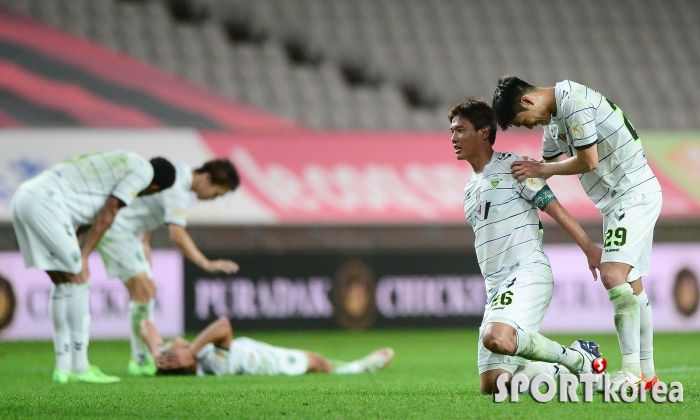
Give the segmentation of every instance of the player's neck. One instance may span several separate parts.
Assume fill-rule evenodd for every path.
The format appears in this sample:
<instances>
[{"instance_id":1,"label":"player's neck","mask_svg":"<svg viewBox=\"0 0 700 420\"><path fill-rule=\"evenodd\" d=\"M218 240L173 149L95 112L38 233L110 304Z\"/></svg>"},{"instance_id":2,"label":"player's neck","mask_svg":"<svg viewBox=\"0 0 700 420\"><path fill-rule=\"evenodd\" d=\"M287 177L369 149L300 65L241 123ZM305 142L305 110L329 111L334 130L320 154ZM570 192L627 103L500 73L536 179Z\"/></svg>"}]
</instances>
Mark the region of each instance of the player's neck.
<instances>
[{"instance_id":1,"label":"player's neck","mask_svg":"<svg viewBox=\"0 0 700 420\"><path fill-rule=\"evenodd\" d=\"M494 153L493 149L488 149L490 150L485 150L477 155L467 160L473 168L473 172L477 174L482 173L486 165L491 162Z\"/></svg>"},{"instance_id":2,"label":"player's neck","mask_svg":"<svg viewBox=\"0 0 700 420\"><path fill-rule=\"evenodd\" d=\"M547 88L542 88L538 89L538 93L541 97L541 99L548 110L552 116L556 116L557 112L557 108L555 91L555 87L549 87Z\"/></svg>"},{"instance_id":3,"label":"player's neck","mask_svg":"<svg viewBox=\"0 0 700 420\"><path fill-rule=\"evenodd\" d=\"M190 186L190 190L193 191L194 191L196 183L199 182L199 178L203 175L194 171L192 171L192 181Z\"/></svg>"}]
</instances>

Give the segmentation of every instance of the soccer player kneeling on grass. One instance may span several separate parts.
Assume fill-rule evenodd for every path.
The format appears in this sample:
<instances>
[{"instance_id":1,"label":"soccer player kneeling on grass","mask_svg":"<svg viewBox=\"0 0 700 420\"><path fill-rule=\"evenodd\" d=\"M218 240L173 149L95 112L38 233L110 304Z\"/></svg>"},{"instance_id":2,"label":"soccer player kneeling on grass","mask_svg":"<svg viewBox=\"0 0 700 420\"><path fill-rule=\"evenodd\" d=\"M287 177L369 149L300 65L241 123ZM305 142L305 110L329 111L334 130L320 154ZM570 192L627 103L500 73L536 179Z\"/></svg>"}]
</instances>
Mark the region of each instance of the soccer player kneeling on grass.
<instances>
[{"instance_id":1,"label":"soccer player kneeling on grass","mask_svg":"<svg viewBox=\"0 0 700 420\"><path fill-rule=\"evenodd\" d=\"M13 225L25 265L46 271L53 283L49 304L49 315L52 322L56 364L52 379L58 383L78 382L95 383L107 383L120 382L118 377L103 374L96 366L89 364L87 355L90 325L89 299L90 295L88 256L95 248L105 232L112 224L120 208L127 206L139 195L147 195L170 188L175 180L175 167L164 158L155 158L150 161L134 153L125 150L81 156L46 170L20 185L12 200L11 208ZM83 241L82 250L75 230L89 228Z\"/></svg>"},{"instance_id":2,"label":"soccer player kneeling on grass","mask_svg":"<svg viewBox=\"0 0 700 420\"><path fill-rule=\"evenodd\" d=\"M552 297L554 284L549 260L542 250L542 228L538 208L552 217L583 250L595 279L600 265L601 249L594 245L580 226L559 203L543 179L531 178L519 182L510 174L511 163L522 158L512 153L493 151L497 128L493 109L482 99L469 98L466 102L455 105L448 115L451 124L452 142L458 160L468 160L474 171L464 190L464 213L475 233L475 251L486 283L487 303L479 335L478 352L478 364L482 393L494 393L496 380L502 374L525 373L530 379L541 373L548 373L555 377L562 373L593 373L591 362L600 355L597 345L591 341L577 340L568 348L537 333Z\"/></svg>"},{"instance_id":3,"label":"soccer player kneeling on grass","mask_svg":"<svg viewBox=\"0 0 700 420\"><path fill-rule=\"evenodd\" d=\"M97 248L102 258L109 276L121 279L129 291L131 299L129 306L131 333L131 357L126 371L133 376L153 376L156 372L156 366L145 344L140 337L140 324L143 319L151 319L156 295L156 288L151 269L150 253L150 233L167 223L170 238L188 259L207 272L236 273L240 267L235 262L228 260L210 260L199 250L186 230L186 216L193 192L199 200L211 200L236 190L241 181L234 165L228 159L214 159L195 169L181 163L175 164L176 173L175 184L167 191L138 199L128 208L120 211L112 226L105 234Z\"/></svg>"},{"instance_id":4,"label":"soccer player kneeling on grass","mask_svg":"<svg viewBox=\"0 0 700 420\"><path fill-rule=\"evenodd\" d=\"M361 359L350 362L331 361L319 354L307 351L277 347L245 337L233 338L232 326L227 318L221 317L203 330L191 343L180 337L168 342L163 342L153 323L146 319L141 322L141 336L148 346L158 368L158 374L195 374L200 376L209 375L288 375L292 376L315 372L341 374L375 373L387 367L393 361L394 351L390 348L382 348Z\"/></svg>"}]
</instances>

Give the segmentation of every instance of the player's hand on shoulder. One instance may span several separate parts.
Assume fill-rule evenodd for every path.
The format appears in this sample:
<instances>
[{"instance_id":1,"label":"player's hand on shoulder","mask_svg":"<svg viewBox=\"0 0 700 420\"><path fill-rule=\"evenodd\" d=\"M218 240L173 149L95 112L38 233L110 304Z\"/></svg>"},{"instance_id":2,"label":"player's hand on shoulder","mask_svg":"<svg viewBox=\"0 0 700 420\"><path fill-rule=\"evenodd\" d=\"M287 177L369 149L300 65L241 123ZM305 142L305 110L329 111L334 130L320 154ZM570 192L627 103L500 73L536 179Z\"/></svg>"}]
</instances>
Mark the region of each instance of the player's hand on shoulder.
<instances>
[{"instance_id":1,"label":"player's hand on shoulder","mask_svg":"<svg viewBox=\"0 0 700 420\"><path fill-rule=\"evenodd\" d=\"M204 270L211 273L218 272L229 274L235 273L239 271L239 266L236 262L229 260L225 260L210 260L204 265Z\"/></svg>"},{"instance_id":2,"label":"player's hand on shoulder","mask_svg":"<svg viewBox=\"0 0 700 420\"><path fill-rule=\"evenodd\" d=\"M510 167L512 176L519 182L523 182L525 179L532 178L543 178L543 164L540 162L533 159L526 157L522 158L527 160L521 160L513 162Z\"/></svg>"}]
</instances>

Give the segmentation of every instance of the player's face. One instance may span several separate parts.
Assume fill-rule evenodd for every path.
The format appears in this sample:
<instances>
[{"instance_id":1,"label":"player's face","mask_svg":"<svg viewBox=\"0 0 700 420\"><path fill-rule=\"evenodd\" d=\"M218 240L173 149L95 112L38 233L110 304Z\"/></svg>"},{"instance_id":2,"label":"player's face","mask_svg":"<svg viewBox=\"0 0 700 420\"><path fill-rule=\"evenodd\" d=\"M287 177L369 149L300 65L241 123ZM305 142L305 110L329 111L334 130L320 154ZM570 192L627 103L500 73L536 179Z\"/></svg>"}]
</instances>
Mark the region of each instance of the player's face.
<instances>
[{"instance_id":1,"label":"player's face","mask_svg":"<svg viewBox=\"0 0 700 420\"><path fill-rule=\"evenodd\" d=\"M218 197L225 195L229 191L228 187L224 185L214 184L207 179L201 183L194 189L198 199L201 200L212 200Z\"/></svg>"},{"instance_id":2,"label":"player's face","mask_svg":"<svg viewBox=\"0 0 700 420\"><path fill-rule=\"evenodd\" d=\"M511 124L516 127L524 127L531 129L537 126L550 124L551 118L551 114L545 105L544 107L543 105L528 99L526 95L521 99L521 104L527 109L519 113L515 116Z\"/></svg>"},{"instance_id":3,"label":"player's face","mask_svg":"<svg viewBox=\"0 0 700 420\"><path fill-rule=\"evenodd\" d=\"M453 118L450 129L452 134L452 143L456 156L458 160L468 160L471 156L475 155L478 149L484 143L484 134L483 130L475 130L474 125L464 116L458 115Z\"/></svg>"}]
</instances>

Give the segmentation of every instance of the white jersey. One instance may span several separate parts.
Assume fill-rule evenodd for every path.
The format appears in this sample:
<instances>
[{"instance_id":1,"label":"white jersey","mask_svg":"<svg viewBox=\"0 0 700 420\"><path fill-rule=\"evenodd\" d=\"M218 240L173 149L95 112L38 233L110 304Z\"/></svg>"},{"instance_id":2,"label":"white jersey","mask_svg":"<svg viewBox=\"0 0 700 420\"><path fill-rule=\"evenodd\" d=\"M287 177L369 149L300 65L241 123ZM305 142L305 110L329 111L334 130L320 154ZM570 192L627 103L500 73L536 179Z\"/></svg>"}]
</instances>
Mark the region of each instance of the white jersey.
<instances>
[{"instance_id":1,"label":"white jersey","mask_svg":"<svg viewBox=\"0 0 700 420\"><path fill-rule=\"evenodd\" d=\"M586 193L600 211L605 213L616 200L622 196L662 191L661 187L648 164L639 137L621 109L598 92L581 84L566 80L555 85L555 93L557 110L549 125L544 127L543 146L542 156L549 161L563 154L569 157L575 156L575 150L596 146L598 153L598 168L578 176Z\"/></svg>"},{"instance_id":2,"label":"white jersey","mask_svg":"<svg viewBox=\"0 0 700 420\"><path fill-rule=\"evenodd\" d=\"M556 199L544 180L540 178L530 178L520 183L511 176L510 164L522 158L512 153L494 152L491 162L486 165L482 173L474 173L465 187L463 204L465 215L475 233L475 249L482 274L485 280L487 292L498 289L498 285L514 270L524 264L541 264L549 266L549 260L542 250L541 223L537 208L543 209L552 201Z\"/></svg>"},{"instance_id":3,"label":"white jersey","mask_svg":"<svg viewBox=\"0 0 700 420\"><path fill-rule=\"evenodd\" d=\"M113 232L129 232L139 234L155 230L165 224L174 224L185 227L188 207L192 200L191 186L193 178L191 168L187 165L179 163L174 165L176 170L176 177L174 185L167 190L147 196L139 197L128 207L120 210L109 230ZM106 232L106 236L110 236L110 232Z\"/></svg>"},{"instance_id":4,"label":"white jersey","mask_svg":"<svg viewBox=\"0 0 700 420\"><path fill-rule=\"evenodd\" d=\"M115 151L84 155L50 168L23 184L21 188L29 188L41 196L51 200L62 200L74 228L92 224L96 215L103 206L110 195L115 197L128 206L140 192L146 188L153 180L153 168L149 161L135 153L127 151Z\"/></svg>"},{"instance_id":5,"label":"white jersey","mask_svg":"<svg viewBox=\"0 0 700 420\"><path fill-rule=\"evenodd\" d=\"M306 373L308 369L308 357L304 351L279 347L274 346L245 337L240 337L232 340L228 350L216 347L211 343L206 344L196 355L197 365L197 375L202 376L209 374L220 376L227 375L298 375Z\"/></svg>"}]
</instances>

